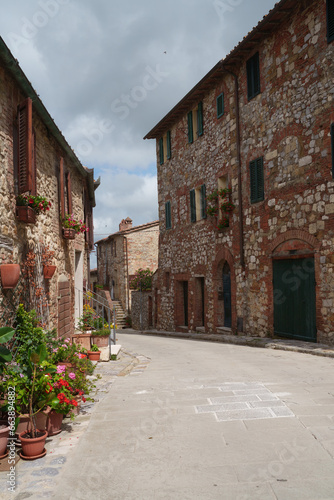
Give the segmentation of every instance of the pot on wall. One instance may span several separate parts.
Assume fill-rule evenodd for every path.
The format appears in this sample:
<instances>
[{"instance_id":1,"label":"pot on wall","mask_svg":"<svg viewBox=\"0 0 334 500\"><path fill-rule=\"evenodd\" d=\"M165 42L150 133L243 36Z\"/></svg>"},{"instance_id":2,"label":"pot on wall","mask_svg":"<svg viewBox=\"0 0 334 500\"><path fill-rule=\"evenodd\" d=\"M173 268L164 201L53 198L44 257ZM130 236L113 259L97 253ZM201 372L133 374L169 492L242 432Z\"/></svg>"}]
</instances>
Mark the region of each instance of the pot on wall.
<instances>
[{"instance_id":1,"label":"pot on wall","mask_svg":"<svg viewBox=\"0 0 334 500\"><path fill-rule=\"evenodd\" d=\"M92 343L97 345L97 347L107 347L109 344L109 335L105 336L97 336L92 335Z\"/></svg>"},{"instance_id":2,"label":"pot on wall","mask_svg":"<svg viewBox=\"0 0 334 500\"><path fill-rule=\"evenodd\" d=\"M19 280L20 274L20 265L18 264L3 264L1 265L0 266L0 270L2 286L3 289L10 289L15 288Z\"/></svg>"},{"instance_id":3,"label":"pot on wall","mask_svg":"<svg viewBox=\"0 0 334 500\"><path fill-rule=\"evenodd\" d=\"M19 221L27 223L34 224L36 223L36 214L34 210L31 207L27 206L17 206L16 209L16 214Z\"/></svg>"},{"instance_id":4,"label":"pot on wall","mask_svg":"<svg viewBox=\"0 0 334 500\"><path fill-rule=\"evenodd\" d=\"M65 239L74 240L75 238L76 233L74 229L70 228L64 228L62 229L63 233L63 238Z\"/></svg>"},{"instance_id":5,"label":"pot on wall","mask_svg":"<svg viewBox=\"0 0 334 500\"><path fill-rule=\"evenodd\" d=\"M56 268L56 266L54 265L44 265L43 268L43 274L45 279L51 279L55 272Z\"/></svg>"},{"instance_id":6,"label":"pot on wall","mask_svg":"<svg viewBox=\"0 0 334 500\"><path fill-rule=\"evenodd\" d=\"M88 359L92 361L98 361L100 360L100 356L101 352L99 351L88 351Z\"/></svg>"}]
</instances>

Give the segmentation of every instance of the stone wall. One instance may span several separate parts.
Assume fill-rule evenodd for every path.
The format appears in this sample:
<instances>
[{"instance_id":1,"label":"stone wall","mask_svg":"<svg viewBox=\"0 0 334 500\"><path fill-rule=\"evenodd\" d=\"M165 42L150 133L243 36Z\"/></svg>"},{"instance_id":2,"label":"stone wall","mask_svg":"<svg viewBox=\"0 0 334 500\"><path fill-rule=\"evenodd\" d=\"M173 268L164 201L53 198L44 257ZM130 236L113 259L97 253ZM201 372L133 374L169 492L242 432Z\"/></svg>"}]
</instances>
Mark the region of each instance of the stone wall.
<instances>
[{"instance_id":1,"label":"stone wall","mask_svg":"<svg viewBox=\"0 0 334 500\"><path fill-rule=\"evenodd\" d=\"M28 251L32 251L36 257L34 281L37 285L37 288L27 290L28 282L25 287L28 294L27 308L35 308L43 319L45 328L58 328L58 288L64 287L63 283L67 280L70 292L70 300L67 306L70 315L65 317L70 326L65 332L73 331L75 286L75 257L82 253L83 277L88 280L87 265L88 247L84 234L78 234L73 241L63 239L60 221L60 196L59 171L60 157L64 157L64 167L71 175L71 188L74 218L85 220L83 201L86 183L77 166L48 129L36 111L33 102L33 128L35 132L36 170L36 194L44 196L51 201L50 211L37 215L36 224L28 224L18 221L15 214L15 203L17 192L16 178L14 168L16 149L14 129L16 125L17 106L26 98L0 61L0 221L0 264L9 262L20 263L23 271L25 259ZM49 280L43 279L43 270L40 259L45 246L54 252L53 264L57 266L54 276ZM0 301L8 293L0 289ZM21 297L14 297L14 300L19 301ZM64 322L61 318L61 330ZM21 281L25 277L21 273Z\"/></svg>"},{"instance_id":2,"label":"stone wall","mask_svg":"<svg viewBox=\"0 0 334 500\"><path fill-rule=\"evenodd\" d=\"M147 330L153 327L153 293L150 291L141 292L139 291L131 291L131 302L132 306L131 313L132 324L132 328L136 330Z\"/></svg>"},{"instance_id":3,"label":"stone wall","mask_svg":"<svg viewBox=\"0 0 334 500\"><path fill-rule=\"evenodd\" d=\"M157 301L158 329L175 330L182 326L184 290L182 283L188 281L188 329L193 330L202 325L198 307L204 302L204 328L210 333L222 326L219 318L222 266L227 261L231 272L231 329L253 335L274 335L273 260L283 257L313 255L315 263L315 280L317 341L334 343L334 184L331 171L332 160L330 126L334 121L333 97L334 43L326 43L326 1L296 2L291 14L247 53L240 53L240 63L232 68L238 78L239 90L241 156L242 225L239 217L238 172L234 78L228 73L203 97L204 133L189 145L187 137L187 113L171 127L172 159L160 165L157 139L159 214L161 229L159 256L159 289ZM231 200L235 205L228 228L217 230L215 218L201 219L194 223L190 222L190 190L206 184L207 195L216 189L222 177L232 189ZM256 203L250 202L250 161L263 156L264 174L264 200ZM261 93L248 102L247 93L246 61L259 50ZM172 230L165 230L165 201L171 201ZM217 118L216 97L224 91L225 111L222 118ZM197 281L204 278L204 301ZM239 242L242 230L243 248ZM279 246L287 242L288 246L283 249Z\"/></svg>"}]
</instances>

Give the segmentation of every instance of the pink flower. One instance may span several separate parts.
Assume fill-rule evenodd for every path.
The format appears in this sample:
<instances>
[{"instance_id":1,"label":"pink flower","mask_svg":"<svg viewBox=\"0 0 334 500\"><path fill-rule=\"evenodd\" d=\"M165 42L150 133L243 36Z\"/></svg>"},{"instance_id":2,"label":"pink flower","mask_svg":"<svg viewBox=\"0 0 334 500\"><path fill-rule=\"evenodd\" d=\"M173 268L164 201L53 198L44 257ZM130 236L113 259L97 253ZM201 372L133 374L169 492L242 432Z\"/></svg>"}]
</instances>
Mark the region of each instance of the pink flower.
<instances>
[{"instance_id":1,"label":"pink flower","mask_svg":"<svg viewBox=\"0 0 334 500\"><path fill-rule=\"evenodd\" d=\"M69 343L70 342L70 338L69 340L68 338L64 340L64 342Z\"/></svg>"},{"instance_id":2,"label":"pink flower","mask_svg":"<svg viewBox=\"0 0 334 500\"><path fill-rule=\"evenodd\" d=\"M66 366L64 365L58 365L57 368L57 374L60 374L66 371Z\"/></svg>"},{"instance_id":3,"label":"pink flower","mask_svg":"<svg viewBox=\"0 0 334 500\"><path fill-rule=\"evenodd\" d=\"M73 381L76 377L76 375L72 372L68 374L69 378L71 378Z\"/></svg>"}]
</instances>

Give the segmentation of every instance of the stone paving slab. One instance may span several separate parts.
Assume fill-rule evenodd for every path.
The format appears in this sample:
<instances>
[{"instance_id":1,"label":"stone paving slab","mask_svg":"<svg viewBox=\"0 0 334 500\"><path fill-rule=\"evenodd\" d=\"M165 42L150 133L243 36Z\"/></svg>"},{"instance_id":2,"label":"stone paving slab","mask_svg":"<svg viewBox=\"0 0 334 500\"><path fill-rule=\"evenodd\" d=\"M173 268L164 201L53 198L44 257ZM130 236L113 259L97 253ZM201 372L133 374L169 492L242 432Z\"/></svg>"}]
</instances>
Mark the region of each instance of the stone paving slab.
<instances>
[{"instance_id":1,"label":"stone paving slab","mask_svg":"<svg viewBox=\"0 0 334 500\"><path fill-rule=\"evenodd\" d=\"M237 420L264 419L271 418L290 417L294 416L293 412L275 395L261 383L245 383L224 383L215 385L218 391L228 395L216 398L207 398L209 404L195 406L195 412L199 414L210 413L214 414L218 422ZM204 385L202 391L205 394L206 389ZM233 393L233 397L229 394Z\"/></svg>"}]
</instances>

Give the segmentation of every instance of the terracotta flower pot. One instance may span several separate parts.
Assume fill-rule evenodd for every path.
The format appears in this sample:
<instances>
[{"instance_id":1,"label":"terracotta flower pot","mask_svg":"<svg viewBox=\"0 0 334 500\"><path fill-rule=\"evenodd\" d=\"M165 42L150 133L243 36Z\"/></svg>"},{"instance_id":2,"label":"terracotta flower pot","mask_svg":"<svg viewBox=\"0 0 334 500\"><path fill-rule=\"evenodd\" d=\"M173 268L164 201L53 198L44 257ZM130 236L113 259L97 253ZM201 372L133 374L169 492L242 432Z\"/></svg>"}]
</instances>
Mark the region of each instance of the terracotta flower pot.
<instances>
[{"instance_id":1,"label":"terracotta flower pot","mask_svg":"<svg viewBox=\"0 0 334 500\"><path fill-rule=\"evenodd\" d=\"M51 279L55 272L56 268L56 266L54 265L44 265L43 268L43 274L45 279Z\"/></svg>"},{"instance_id":2,"label":"terracotta flower pot","mask_svg":"<svg viewBox=\"0 0 334 500\"><path fill-rule=\"evenodd\" d=\"M26 223L35 224L36 222L36 214L34 210L31 207L27 206L17 206L16 209L16 213L18 220Z\"/></svg>"},{"instance_id":3,"label":"terracotta flower pot","mask_svg":"<svg viewBox=\"0 0 334 500\"><path fill-rule=\"evenodd\" d=\"M15 288L18 282L20 275L20 265L18 264L2 264L0 267L1 278L2 286L3 289L10 289Z\"/></svg>"},{"instance_id":4,"label":"terracotta flower pot","mask_svg":"<svg viewBox=\"0 0 334 500\"><path fill-rule=\"evenodd\" d=\"M4 456L6 454L8 439L10 431L10 427L8 426L3 427L5 428L0 429L0 458Z\"/></svg>"},{"instance_id":5,"label":"terracotta flower pot","mask_svg":"<svg viewBox=\"0 0 334 500\"><path fill-rule=\"evenodd\" d=\"M61 427L64 415L62 413L58 413L54 410L51 410L48 416L47 427L48 436L52 436L60 433L61 431Z\"/></svg>"},{"instance_id":6,"label":"terracotta flower pot","mask_svg":"<svg viewBox=\"0 0 334 500\"><path fill-rule=\"evenodd\" d=\"M99 347L107 347L109 344L109 335L103 336L96 336L92 335L92 344L98 345L96 346Z\"/></svg>"},{"instance_id":7,"label":"terracotta flower pot","mask_svg":"<svg viewBox=\"0 0 334 500\"><path fill-rule=\"evenodd\" d=\"M76 233L74 229L68 228L63 228L63 235L64 239L74 240L75 238Z\"/></svg>"},{"instance_id":8,"label":"terracotta flower pot","mask_svg":"<svg viewBox=\"0 0 334 500\"><path fill-rule=\"evenodd\" d=\"M88 359L92 361L98 361L100 360L100 356L101 352L99 351L88 351Z\"/></svg>"},{"instance_id":9,"label":"terracotta flower pot","mask_svg":"<svg viewBox=\"0 0 334 500\"><path fill-rule=\"evenodd\" d=\"M26 437L27 432L25 431L19 434L19 438L21 442L22 449L22 453L24 457L32 459L35 458L39 458L43 454L45 446L46 439L49 433L45 430L44 431L36 430L36 433L42 433L40 437L32 438Z\"/></svg>"}]
</instances>

